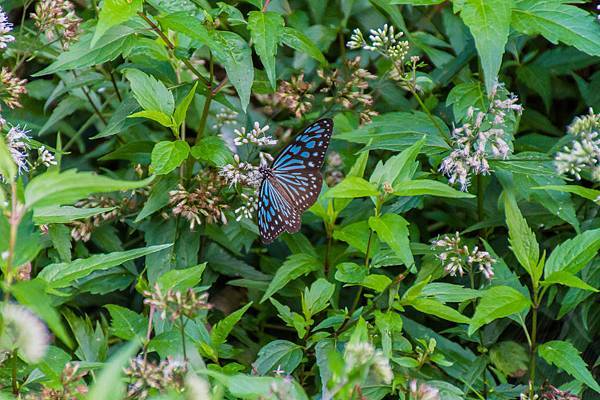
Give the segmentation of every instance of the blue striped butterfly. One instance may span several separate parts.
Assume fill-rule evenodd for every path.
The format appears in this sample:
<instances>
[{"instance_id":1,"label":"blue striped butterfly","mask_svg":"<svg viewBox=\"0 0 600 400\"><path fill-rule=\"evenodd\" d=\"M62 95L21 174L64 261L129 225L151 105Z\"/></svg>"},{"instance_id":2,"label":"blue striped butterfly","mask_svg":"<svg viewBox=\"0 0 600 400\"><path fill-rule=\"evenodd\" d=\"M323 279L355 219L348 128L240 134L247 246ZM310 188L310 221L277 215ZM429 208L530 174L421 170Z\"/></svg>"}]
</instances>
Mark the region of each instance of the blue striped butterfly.
<instances>
[{"instance_id":1,"label":"blue striped butterfly","mask_svg":"<svg viewBox=\"0 0 600 400\"><path fill-rule=\"evenodd\" d=\"M259 230L263 243L270 243L283 232L295 233L300 230L302 213L315 203L320 192L323 179L320 172L329 143L333 127L333 121L329 119L322 119L313 123L296 136L293 142L285 147L275 159L270 167L261 166L259 170L262 175L262 179L259 190L258 219Z\"/></svg>"}]
</instances>

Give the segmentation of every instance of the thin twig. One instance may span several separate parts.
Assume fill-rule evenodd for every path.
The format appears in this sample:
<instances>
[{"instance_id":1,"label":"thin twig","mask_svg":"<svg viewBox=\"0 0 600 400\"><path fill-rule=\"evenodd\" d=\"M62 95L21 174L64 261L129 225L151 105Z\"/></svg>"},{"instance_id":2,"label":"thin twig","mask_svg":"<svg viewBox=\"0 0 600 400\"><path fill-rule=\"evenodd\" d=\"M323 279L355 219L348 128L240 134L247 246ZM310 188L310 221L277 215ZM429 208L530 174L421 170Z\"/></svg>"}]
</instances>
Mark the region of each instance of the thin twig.
<instances>
[{"instance_id":1,"label":"thin twig","mask_svg":"<svg viewBox=\"0 0 600 400\"><path fill-rule=\"evenodd\" d=\"M163 41L168 48L173 53L175 49L175 46L170 40L154 22L141 10L138 14L152 29ZM186 59L181 60L197 78L210 88L211 83L193 66L190 61Z\"/></svg>"}]
</instances>

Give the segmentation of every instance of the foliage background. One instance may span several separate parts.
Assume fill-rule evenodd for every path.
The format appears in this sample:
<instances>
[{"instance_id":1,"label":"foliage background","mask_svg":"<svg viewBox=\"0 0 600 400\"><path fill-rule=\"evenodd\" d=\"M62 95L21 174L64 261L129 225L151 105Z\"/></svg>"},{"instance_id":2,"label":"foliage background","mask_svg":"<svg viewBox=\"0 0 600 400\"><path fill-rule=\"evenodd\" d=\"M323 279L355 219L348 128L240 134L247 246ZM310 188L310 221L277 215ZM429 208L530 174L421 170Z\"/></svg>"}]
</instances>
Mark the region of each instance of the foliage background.
<instances>
[{"instance_id":1,"label":"foliage background","mask_svg":"<svg viewBox=\"0 0 600 400\"><path fill-rule=\"evenodd\" d=\"M4 294L0 378L3 395L30 398L260 398L565 399L598 397L598 304L600 231L598 178L600 117L592 114L568 131L576 116L600 109L600 27L593 2L554 0L289 0L226 2L179 0L6 1L0 5L14 27L0 32L2 63L0 167L0 246ZM263 247L252 214L251 166L259 163L258 141L234 145L235 129L265 127L278 144L261 150L275 154L299 129L323 115L334 119L335 129L324 173L327 184L316 205L304 214L302 231ZM507 146L507 154L482 146L480 154L490 167L467 166L469 182L454 187L440 164L461 146L455 129L474 122L479 109ZM374 49L348 45L354 29L360 28L368 42L369 31L387 25L402 33L406 52L390 53L389 43ZM460 232L460 247L444 246L456 232ZM29 130L28 137L14 141L15 127ZM581 155L575 147L577 141L589 145ZM506 113L499 125L492 121L500 110ZM466 138L475 147L483 136ZM495 100L509 102L491 111ZM449 266L448 252L459 258Z\"/></svg>"}]
</instances>

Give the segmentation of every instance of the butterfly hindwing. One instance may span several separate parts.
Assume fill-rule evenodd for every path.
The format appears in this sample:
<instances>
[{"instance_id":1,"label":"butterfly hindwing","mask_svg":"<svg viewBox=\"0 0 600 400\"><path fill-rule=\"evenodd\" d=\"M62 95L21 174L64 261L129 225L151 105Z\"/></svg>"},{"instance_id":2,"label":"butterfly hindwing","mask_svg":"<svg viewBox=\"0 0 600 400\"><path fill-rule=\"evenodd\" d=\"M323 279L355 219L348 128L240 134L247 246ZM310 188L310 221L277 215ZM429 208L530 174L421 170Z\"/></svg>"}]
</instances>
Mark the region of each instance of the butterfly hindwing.
<instances>
[{"instance_id":1,"label":"butterfly hindwing","mask_svg":"<svg viewBox=\"0 0 600 400\"><path fill-rule=\"evenodd\" d=\"M274 171L274 176L282 188L286 193L292 204L301 212L311 207L317 199L320 193L323 179L319 170L315 169L308 169L308 170L289 172L282 172Z\"/></svg>"},{"instance_id":2,"label":"butterfly hindwing","mask_svg":"<svg viewBox=\"0 0 600 400\"><path fill-rule=\"evenodd\" d=\"M292 233L297 232L300 228L301 223L300 216L296 208L287 200L285 195L278 190L277 185L272 182L271 178L267 178L262 181L259 191L258 224L261 237L264 243L269 243L285 231Z\"/></svg>"}]
</instances>

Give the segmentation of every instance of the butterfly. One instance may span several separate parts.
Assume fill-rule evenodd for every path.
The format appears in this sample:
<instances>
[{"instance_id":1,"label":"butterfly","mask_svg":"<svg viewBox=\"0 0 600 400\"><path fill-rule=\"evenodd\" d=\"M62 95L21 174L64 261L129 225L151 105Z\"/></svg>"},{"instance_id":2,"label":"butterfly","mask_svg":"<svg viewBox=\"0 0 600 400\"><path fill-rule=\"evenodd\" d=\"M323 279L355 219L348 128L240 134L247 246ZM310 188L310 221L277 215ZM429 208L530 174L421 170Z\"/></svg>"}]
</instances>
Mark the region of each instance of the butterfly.
<instances>
[{"instance_id":1,"label":"butterfly","mask_svg":"<svg viewBox=\"0 0 600 400\"><path fill-rule=\"evenodd\" d=\"M274 160L270 167L262 166L258 169L262 176L259 190L258 203L258 223L261 240L266 244L271 242L283 232L295 233L300 230L302 213L315 203L320 192L323 179L320 172L329 143L333 128L333 121L329 119L322 119L313 123L296 136L293 142L285 147Z\"/></svg>"}]
</instances>

